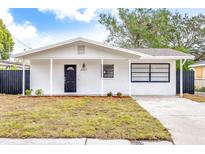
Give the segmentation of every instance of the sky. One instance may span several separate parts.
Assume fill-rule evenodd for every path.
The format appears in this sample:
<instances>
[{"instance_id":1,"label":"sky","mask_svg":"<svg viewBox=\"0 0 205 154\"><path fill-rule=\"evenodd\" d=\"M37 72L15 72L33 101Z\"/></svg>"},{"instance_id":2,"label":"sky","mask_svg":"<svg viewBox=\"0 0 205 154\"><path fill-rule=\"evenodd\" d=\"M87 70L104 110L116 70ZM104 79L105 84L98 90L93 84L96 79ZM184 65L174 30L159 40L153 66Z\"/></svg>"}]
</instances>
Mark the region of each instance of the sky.
<instances>
[{"instance_id":1,"label":"sky","mask_svg":"<svg viewBox=\"0 0 205 154\"><path fill-rule=\"evenodd\" d=\"M101 12L109 12L113 14L116 14L116 9L95 9L91 8L83 9L51 9L23 8L18 8L10 9L0 8L0 18L2 18L8 29L13 36L14 37L15 45L13 53L18 53L24 51L24 49L28 49L16 40L19 40L27 45L32 48L36 48L50 44L66 40L77 37L83 37L94 40L102 42L106 39L109 33L98 21L98 14ZM181 13L186 13L190 16L196 15L200 13L205 14L205 9L169 9L173 12L177 11Z\"/></svg>"}]
</instances>

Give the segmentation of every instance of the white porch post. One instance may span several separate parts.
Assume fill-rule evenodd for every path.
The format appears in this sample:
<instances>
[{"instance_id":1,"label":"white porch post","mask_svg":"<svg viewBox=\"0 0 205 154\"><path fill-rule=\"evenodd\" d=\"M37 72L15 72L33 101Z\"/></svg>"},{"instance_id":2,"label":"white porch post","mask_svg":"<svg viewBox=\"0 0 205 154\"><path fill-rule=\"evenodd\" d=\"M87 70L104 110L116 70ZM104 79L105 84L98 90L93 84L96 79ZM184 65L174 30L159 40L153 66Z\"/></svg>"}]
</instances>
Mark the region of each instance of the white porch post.
<instances>
[{"instance_id":1,"label":"white porch post","mask_svg":"<svg viewBox=\"0 0 205 154\"><path fill-rule=\"evenodd\" d=\"M129 92L129 96L131 96L131 60L129 58L128 63L128 78Z\"/></svg>"},{"instance_id":2,"label":"white porch post","mask_svg":"<svg viewBox=\"0 0 205 154\"><path fill-rule=\"evenodd\" d=\"M104 85L103 72L104 71L103 68L103 59L101 59L101 96L103 96L104 91L103 93L104 89Z\"/></svg>"},{"instance_id":3,"label":"white porch post","mask_svg":"<svg viewBox=\"0 0 205 154\"><path fill-rule=\"evenodd\" d=\"M184 96L183 95L183 66L182 59L180 59L180 97Z\"/></svg>"},{"instance_id":4,"label":"white porch post","mask_svg":"<svg viewBox=\"0 0 205 154\"><path fill-rule=\"evenodd\" d=\"M53 93L53 60L51 57L50 62L50 95L54 94Z\"/></svg>"},{"instance_id":5,"label":"white porch post","mask_svg":"<svg viewBox=\"0 0 205 154\"><path fill-rule=\"evenodd\" d=\"M25 96L25 61L23 59L22 70L22 95Z\"/></svg>"}]
</instances>

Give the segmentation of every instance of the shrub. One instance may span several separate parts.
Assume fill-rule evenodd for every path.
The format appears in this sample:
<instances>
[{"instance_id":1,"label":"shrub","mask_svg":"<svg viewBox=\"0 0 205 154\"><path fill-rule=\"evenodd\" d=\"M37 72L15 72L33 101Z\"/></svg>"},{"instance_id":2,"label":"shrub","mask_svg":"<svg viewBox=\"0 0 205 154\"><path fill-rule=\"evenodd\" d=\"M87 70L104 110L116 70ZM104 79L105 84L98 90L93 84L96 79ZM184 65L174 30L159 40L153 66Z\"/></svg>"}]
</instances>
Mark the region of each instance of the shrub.
<instances>
[{"instance_id":1,"label":"shrub","mask_svg":"<svg viewBox=\"0 0 205 154\"><path fill-rule=\"evenodd\" d=\"M33 90L32 89L28 90L30 89L26 89L25 94L27 96L31 96Z\"/></svg>"},{"instance_id":2,"label":"shrub","mask_svg":"<svg viewBox=\"0 0 205 154\"><path fill-rule=\"evenodd\" d=\"M196 88L196 91L201 92L205 92L205 87L200 87L202 88Z\"/></svg>"},{"instance_id":3,"label":"shrub","mask_svg":"<svg viewBox=\"0 0 205 154\"><path fill-rule=\"evenodd\" d=\"M18 70L17 66L15 65L11 65L11 67L7 69L10 70Z\"/></svg>"},{"instance_id":4,"label":"shrub","mask_svg":"<svg viewBox=\"0 0 205 154\"><path fill-rule=\"evenodd\" d=\"M121 92L117 92L117 94L116 95L120 97L122 96L122 93Z\"/></svg>"},{"instance_id":5,"label":"shrub","mask_svg":"<svg viewBox=\"0 0 205 154\"><path fill-rule=\"evenodd\" d=\"M37 89L35 92L36 95L38 96L42 96L43 94L43 90L41 89Z\"/></svg>"},{"instance_id":6,"label":"shrub","mask_svg":"<svg viewBox=\"0 0 205 154\"><path fill-rule=\"evenodd\" d=\"M0 70L7 70L3 67L0 67Z\"/></svg>"},{"instance_id":7,"label":"shrub","mask_svg":"<svg viewBox=\"0 0 205 154\"><path fill-rule=\"evenodd\" d=\"M111 97L109 96L113 96L112 92L108 92L107 95L107 96Z\"/></svg>"}]
</instances>

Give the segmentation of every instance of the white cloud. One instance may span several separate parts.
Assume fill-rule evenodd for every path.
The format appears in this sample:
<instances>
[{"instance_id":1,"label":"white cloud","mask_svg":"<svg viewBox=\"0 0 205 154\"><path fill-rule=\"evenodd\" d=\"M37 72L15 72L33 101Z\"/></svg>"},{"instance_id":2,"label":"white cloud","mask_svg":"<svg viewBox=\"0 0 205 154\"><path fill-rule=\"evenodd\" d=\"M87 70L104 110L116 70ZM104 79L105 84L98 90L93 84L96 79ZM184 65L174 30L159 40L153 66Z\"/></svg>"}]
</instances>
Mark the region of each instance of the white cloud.
<instances>
[{"instance_id":1,"label":"white cloud","mask_svg":"<svg viewBox=\"0 0 205 154\"><path fill-rule=\"evenodd\" d=\"M30 22L27 21L22 24L18 24L13 22L9 25L8 24L8 28L13 35L13 36L18 38L19 39L23 40L24 39L30 38L37 37L38 33L37 35L37 28L30 23Z\"/></svg>"},{"instance_id":2,"label":"white cloud","mask_svg":"<svg viewBox=\"0 0 205 154\"><path fill-rule=\"evenodd\" d=\"M3 19L4 23L7 25L11 24L13 21L13 16L12 18L11 14L8 13L8 9L2 8L0 8L0 18Z\"/></svg>"},{"instance_id":3,"label":"white cloud","mask_svg":"<svg viewBox=\"0 0 205 154\"><path fill-rule=\"evenodd\" d=\"M69 30L58 32L58 34L49 34L50 36L55 35L55 40L54 38L52 43L54 43L59 42L71 39L78 37L82 37L93 40L97 41L102 42L106 39L109 33L106 29L105 27L98 23L95 24L91 26L93 27L85 28L87 29L82 28L81 30L72 31L70 30L69 32Z\"/></svg>"},{"instance_id":4,"label":"white cloud","mask_svg":"<svg viewBox=\"0 0 205 154\"><path fill-rule=\"evenodd\" d=\"M40 32L38 30L31 22L27 21L25 21L21 24L14 21L14 19L12 15L9 11L9 9L0 9L0 18L2 18L8 29L13 36L29 46L33 48L36 48L65 40L71 39L77 37L83 37L94 40L99 41L103 41L107 38L108 32L105 28L105 27L98 23L95 24L90 27L85 29L82 26L82 29L77 31L69 31L69 30L61 32L53 33L52 31L48 33ZM85 10L86 17L82 17L81 15L73 15L73 18L78 18L78 20L89 21L93 15L87 15L94 11L89 10ZM15 43L13 54L18 53L23 51L26 47L24 46L14 39Z\"/></svg>"},{"instance_id":5,"label":"white cloud","mask_svg":"<svg viewBox=\"0 0 205 154\"><path fill-rule=\"evenodd\" d=\"M98 9L89 8L87 8L83 11L78 10L80 9L63 8L59 8L61 9L39 9L39 11L44 12L49 12L53 13L56 17L58 19L62 19L60 20L67 18L71 18L69 19L80 21L86 22L90 22L96 15L96 10Z\"/></svg>"},{"instance_id":6,"label":"white cloud","mask_svg":"<svg viewBox=\"0 0 205 154\"><path fill-rule=\"evenodd\" d=\"M9 11L9 9L0 8L0 18L1 18L12 35L14 37L28 45L32 47L35 47L41 45L45 45L45 44L50 42L52 37L44 35L38 32L37 28L30 22L28 21L26 21L21 24L14 22L13 16L12 15ZM13 53L22 52L26 47L21 44L16 40L14 39L15 44Z\"/></svg>"},{"instance_id":7,"label":"white cloud","mask_svg":"<svg viewBox=\"0 0 205 154\"><path fill-rule=\"evenodd\" d=\"M2 9L1 7L0 12L0 18L2 18L7 27L13 36L18 38L20 39L31 38L36 36L37 35L37 31L36 27L32 25L29 21L25 21L23 24L19 24L15 23L13 17L10 13L8 9Z\"/></svg>"}]
</instances>

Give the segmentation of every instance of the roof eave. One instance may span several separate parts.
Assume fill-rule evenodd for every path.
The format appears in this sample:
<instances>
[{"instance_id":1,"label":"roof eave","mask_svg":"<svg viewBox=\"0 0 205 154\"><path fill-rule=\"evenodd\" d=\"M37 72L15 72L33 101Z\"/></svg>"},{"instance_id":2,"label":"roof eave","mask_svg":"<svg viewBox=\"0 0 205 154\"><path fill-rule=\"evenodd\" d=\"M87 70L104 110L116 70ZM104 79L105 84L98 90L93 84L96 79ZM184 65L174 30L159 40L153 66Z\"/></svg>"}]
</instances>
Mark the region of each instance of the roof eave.
<instances>
[{"instance_id":1,"label":"roof eave","mask_svg":"<svg viewBox=\"0 0 205 154\"><path fill-rule=\"evenodd\" d=\"M24 52L12 55L13 58L21 58L27 55L43 51L55 48L61 46L69 44L80 41L87 43L88 43L102 47L109 48L115 50L116 50L130 54L136 55L141 57L144 56L142 57L146 56L144 57L150 57L150 55L131 50L118 47L110 46L112 45L103 44L103 43L90 40L83 38L78 38L74 39L58 43L54 44L39 48Z\"/></svg>"},{"instance_id":2,"label":"roof eave","mask_svg":"<svg viewBox=\"0 0 205 154\"><path fill-rule=\"evenodd\" d=\"M190 65L190 67L196 67L205 66L205 64L192 64L194 65Z\"/></svg>"},{"instance_id":3,"label":"roof eave","mask_svg":"<svg viewBox=\"0 0 205 154\"><path fill-rule=\"evenodd\" d=\"M193 60L195 57L191 55L192 56L157 56L145 57L141 57L141 59L171 59L175 60L182 59L188 59Z\"/></svg>"}]
</instances>

